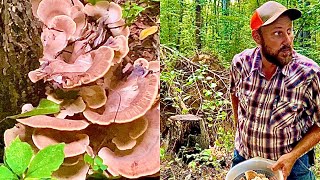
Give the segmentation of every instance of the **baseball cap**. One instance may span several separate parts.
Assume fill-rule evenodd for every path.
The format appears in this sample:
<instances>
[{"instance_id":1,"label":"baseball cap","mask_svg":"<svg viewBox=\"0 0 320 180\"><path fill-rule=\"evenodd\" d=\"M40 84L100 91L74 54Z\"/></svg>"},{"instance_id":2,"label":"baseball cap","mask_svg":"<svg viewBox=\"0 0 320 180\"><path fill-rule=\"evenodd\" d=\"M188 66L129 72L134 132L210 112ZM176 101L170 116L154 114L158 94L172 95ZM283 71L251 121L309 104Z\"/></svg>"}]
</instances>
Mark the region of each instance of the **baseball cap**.
<instances>
[{"instance_id":1,"label":"baseball cap","mask_svg":"<svg viewBox=\"0 0 320 180\"><path fill-rule=\"evenodd\" d=\"M253 14L251 19L250 26L252 30L256 30L263 26L270 24L276 20L279 17L284 14L288 15L291 20L293 20L297 19L301 17L301 11L300 11L297 9L287 9L286 7L279 3L274 1L268 1L255 10L254 14Z\"/></svg>"}]
</instances>

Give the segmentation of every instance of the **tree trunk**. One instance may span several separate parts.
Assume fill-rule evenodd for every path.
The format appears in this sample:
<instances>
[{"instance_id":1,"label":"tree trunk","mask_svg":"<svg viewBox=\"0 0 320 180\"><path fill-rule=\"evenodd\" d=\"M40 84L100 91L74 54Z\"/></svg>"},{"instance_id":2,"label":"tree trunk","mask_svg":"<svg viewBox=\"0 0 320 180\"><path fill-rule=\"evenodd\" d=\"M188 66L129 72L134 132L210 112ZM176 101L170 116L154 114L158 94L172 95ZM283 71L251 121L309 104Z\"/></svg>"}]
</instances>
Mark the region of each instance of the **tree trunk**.
<instances>
[{"instance_id":1,"label":"tree trunk","mask_svg":"<svg viewBox=\"0 0 320 180\"><path fill-rule=\"evenodd\" d=\"M179 24L182 24L183 20L184 12L184 7L185 9L184 5L185 7L183 0L179 0L180 9L179 20ZM178 35L177 33L177 38L176 49L179 50L180 50L181 40L181 34L182 28L183 27L179 26Z\"/></svg>"},{"instance_id":2,"label":"tree trunk","mask_svg":"<svg viewBox=\"0 0 320 180\"><path fill-rule=\"evenodd\" d=\"M201 28L202 24L201 19L201 7L200 0L196 0L196 18L195 22L196 30L195 29L196 44L197 50L201 50Z\"/></svg>"},{"instance_id":3,"label":"tree trunk","mask_svg":"<svg viewBox=\"0 0 320 180\"><path fill-rule=\"evenodd\" d=\"M228 16L229 14L229 8L230 0L222 0L222 11L223 15Z\"/></svg>"},{"instance_id":4,"label":"tree trunk","mask_svg":"<svg viewBox=\"0 0 320 180\"><path fill-rule=\"evenodd\" d=\"M209 135L203 119L194 115L189 114L187 115L180 115L172 116L167 120L166 125L166 126L170 127L166 138L168 143L168 151L171 153L177 154L180 148L183 147L195 147L197 143L202 149L206 149L209 148Z\"/></svg>"},{"instance_id":5,"label":"tree trunk","mask_svg":"<svg viewBox=\"0 0 320 180\"><path fill-rule=\"evenodd\" d=\"M40 97L44 95L44 87L43 83L33 84L28 77L28 72L37 68L39 65L38 59L42 54L42 47L40 37L40 25L37 20L33 17L30 2L23 0L2 0L0 3L0 80L0 120L2 119L0 126L0 142L2 145L1 150L3 150L3 134L5 130L11 127L15 124L15 121L10 119L2 120L7 116L20 113L21 106L26 103L31 103L35 106L39 102ZM4 157L3 156L0 151L0 158Z\"/></svg>"}]
</instances>

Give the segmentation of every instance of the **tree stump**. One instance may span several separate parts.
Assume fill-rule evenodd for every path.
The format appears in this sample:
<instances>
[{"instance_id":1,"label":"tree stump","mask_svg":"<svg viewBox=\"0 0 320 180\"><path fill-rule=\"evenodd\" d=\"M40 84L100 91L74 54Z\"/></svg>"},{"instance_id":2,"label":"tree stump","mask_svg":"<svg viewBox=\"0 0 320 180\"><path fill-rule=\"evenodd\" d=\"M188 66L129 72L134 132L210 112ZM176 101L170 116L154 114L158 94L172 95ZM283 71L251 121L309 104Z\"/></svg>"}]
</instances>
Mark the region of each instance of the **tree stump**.
<instances>
[{"instance_id":1,"label":"tree stump","mask_svg":"<svg viewBox=\"0 0 320 180\"><path fill-rule=\"evenodd\" d=\"M168 133L166 138L168 143L168 146L167 151L170 153L178 153L179 150L182 146L187 147L195 147L195 146L197 142L202 149L207 149L209 146L209 136L203 119L199 117L194 115L189 114L187 115L180 115L172 116L168 119L166 124L168 127Z\"/></svg>"}]
</instances>

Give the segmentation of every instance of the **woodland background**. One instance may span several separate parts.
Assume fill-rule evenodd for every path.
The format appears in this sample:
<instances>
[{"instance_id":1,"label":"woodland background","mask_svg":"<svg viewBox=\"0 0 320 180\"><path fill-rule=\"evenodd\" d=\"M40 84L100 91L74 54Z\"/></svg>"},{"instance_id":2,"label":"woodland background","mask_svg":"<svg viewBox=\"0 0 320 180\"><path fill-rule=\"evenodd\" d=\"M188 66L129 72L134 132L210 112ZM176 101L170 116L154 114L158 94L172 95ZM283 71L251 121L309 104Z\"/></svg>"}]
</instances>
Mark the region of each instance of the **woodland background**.
<instances>
[{"instance_id":1,"label":"woodland background","mask_svg":"<svg viewBox=\"0 0 320 180\"><path fill-rule=\"evenodd\" d=\"M227 89L229 65L234 55L247 48L254 48L255 44L251 37L250 18L254 10L267 0L161 0L161 9L160 13L161 21L160 41L161 73L161 106L162 110L161 117L162 121L161 162L161 175L163 179L223 179L230 168L234 142L235 127L232 122L231 106ZM297 8L302 11L302 17L294 22L294 30L295 36L294 49L320 64L320 2L316 0L277 0L288 8ZM167 123L169 117L178 114L192 114L202 118L205 123L205 128L209 135L209 148L200 148L198 143L192 147L190 143L182 144L180 148L173 151L171 125ZM320 180L320 144L315 152L317 161L313 169Z\"/></svg>"}]
</instances>

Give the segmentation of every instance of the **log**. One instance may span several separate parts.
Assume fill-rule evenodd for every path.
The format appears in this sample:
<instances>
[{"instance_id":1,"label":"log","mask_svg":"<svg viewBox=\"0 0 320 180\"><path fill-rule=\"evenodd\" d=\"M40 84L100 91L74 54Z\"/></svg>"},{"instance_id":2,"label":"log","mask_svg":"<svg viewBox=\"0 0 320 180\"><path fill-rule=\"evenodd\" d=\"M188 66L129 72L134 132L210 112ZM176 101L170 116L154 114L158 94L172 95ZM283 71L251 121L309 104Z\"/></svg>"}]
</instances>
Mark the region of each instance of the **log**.
<instances>
[{"instance_id":1,"label":"log","mask_svg":"<svg viewBox=\"0 0 320 180\"><path fill-rule=\"evenodd\" d=\"M166 124L169 130L166 138L168 145L167 151L171 154L172 153L173 153L177 154L179 150L182 146L187 147L195 147L196 143L198 143L201 148L201 149L205 149L209 148L209 135L206 128L205 123L203 119L197 116L190 114L186 114L188 115L178 115L172 116L168 119Z\"/></svg>"}]
</instances>

